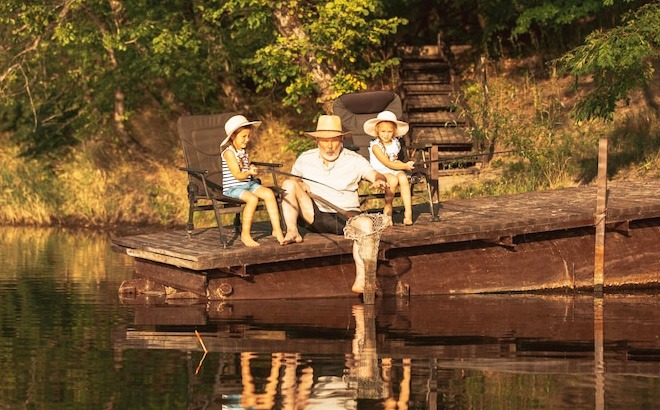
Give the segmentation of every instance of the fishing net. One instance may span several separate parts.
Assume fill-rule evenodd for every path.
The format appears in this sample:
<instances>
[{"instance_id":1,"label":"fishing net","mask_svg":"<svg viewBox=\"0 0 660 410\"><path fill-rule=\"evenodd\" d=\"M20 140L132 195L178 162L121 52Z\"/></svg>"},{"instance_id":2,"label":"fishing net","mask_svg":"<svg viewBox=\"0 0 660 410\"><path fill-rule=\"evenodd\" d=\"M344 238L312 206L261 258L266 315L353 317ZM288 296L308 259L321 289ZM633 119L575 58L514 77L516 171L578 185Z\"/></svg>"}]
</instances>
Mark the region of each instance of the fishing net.
<instances>
[{"instance_id":1,"label":"fishing net","mask_svg":"<svg viewBox=\"0 0 660 410\"><path fill-rule=\"evenodd\" d=\"M376 258L380 239L381 232L389 226L391 219L381 213L363 213L353 217L348 220L344 229L344 234L345 238L354 240L358 243L360 256L365 259Z\"/></svg>"}]
</instances>

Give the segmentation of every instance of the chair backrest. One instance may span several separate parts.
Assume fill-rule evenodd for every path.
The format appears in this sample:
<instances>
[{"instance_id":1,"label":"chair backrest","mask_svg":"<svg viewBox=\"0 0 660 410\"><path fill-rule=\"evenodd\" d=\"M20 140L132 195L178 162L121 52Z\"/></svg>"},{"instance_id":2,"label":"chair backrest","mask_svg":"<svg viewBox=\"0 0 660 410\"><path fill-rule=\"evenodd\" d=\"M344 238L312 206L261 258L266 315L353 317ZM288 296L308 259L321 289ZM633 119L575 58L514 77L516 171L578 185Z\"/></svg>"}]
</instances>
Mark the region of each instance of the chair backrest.
<instances>
[{"instance_id":1,"label":"chair backrest","mask_svg":"<svg viewBox=\"0 0 660 410\"><path fill-rule=\"evenodd\" d=\"M222 161L220 145L226 135L223 124L236 113L224 113L220 114L181 116L178 121L178 130L182 145L187 168L207 170L206 179L210 189L217 195L221 195L223 183L222 178ZM204 192L202 181L192 173L188 173L190 183L195 186L200 194Z\"/></svg>"},{"instance_id":2,"label":"chair backrest","mask_svg":"<svg viewBox=\"0 0 660 410\"><path fill-rule=\"evenodd\" d=\"M342 126L344 130L352 133L352 137L347 137L344 144L347 148L355 150L368 159L369 157L369 141L374 138L365 133L363 127L365 122L370 119L375 117L379 112L387 110L393 112L400 120L403 115L402 103L400 97L392 91L383 90L381 91L369 91L345 94L336 99L333 105L333 113L341 118Z\"/></svg>"}]
</instances>

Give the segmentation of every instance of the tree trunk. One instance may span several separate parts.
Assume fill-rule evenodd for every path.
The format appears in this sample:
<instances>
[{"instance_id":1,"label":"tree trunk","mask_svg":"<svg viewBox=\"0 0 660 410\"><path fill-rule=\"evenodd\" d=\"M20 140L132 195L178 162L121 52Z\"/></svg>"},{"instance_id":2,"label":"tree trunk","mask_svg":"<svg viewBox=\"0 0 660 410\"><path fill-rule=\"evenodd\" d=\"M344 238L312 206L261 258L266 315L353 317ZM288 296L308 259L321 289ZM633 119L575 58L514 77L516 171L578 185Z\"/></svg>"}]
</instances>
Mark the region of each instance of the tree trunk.
<instances>
[{"instance_id":1,"label":"tree trunk","mask_svg":"<svg viewBox=\"0 0 660 410\"><path fill-rule=\"evenodd\" d=\"M320 95L318 100L321 102L324 112L328 114L332 113L333 92L331 86L334 75L333 70L324 63L318 64L314 55L299 55L299 61L304 71L310 75L319 88ZM289 7L285 6L284 7L273 9L275 26L282 37L287 38L294 38L296 42L304 43L308 43L308 39L306 34L302 28L301 24L295 13L291 13Z\"/></svg>"}]
</instances>

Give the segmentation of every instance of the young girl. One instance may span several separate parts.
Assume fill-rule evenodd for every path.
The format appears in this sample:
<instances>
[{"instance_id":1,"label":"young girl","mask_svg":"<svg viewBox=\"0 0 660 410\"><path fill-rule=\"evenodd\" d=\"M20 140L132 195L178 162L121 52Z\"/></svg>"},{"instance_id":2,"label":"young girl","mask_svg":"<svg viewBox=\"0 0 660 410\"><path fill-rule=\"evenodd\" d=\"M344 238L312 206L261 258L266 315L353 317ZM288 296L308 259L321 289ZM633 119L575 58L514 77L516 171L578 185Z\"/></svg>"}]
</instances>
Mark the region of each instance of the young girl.
<instances>
[{"instance_id":1,"label":"young girl","mask_svg":"<svg viewBox=\"0 0 660 410\"><path fill-rule=\"evenodd\" d=\"M370 142L369 152L371 166L386 177L389 187L385 191L385 205L383 211L386 216L392 217L392 203L398 185L404 206L403 225L412 225L412 209L411 188L405 171L414 169L414 161L402 162L397 158L401 148L398 138L406 134L410 128L407 123L398 120L395 114L389 111L383 111L374 118L365 122L364 127L365 133L376 138Z\"/></svg>"},{"instance_id":2,"label":"young girl","mask_svg":"<svg viewBox=\"0 0 660 410\"><path fill-rule=\"evenodd\" d=\"M281 245L284 239L284 235L280 223L279 212L276 199L272 190L259 184L254 178L258 173L257 167L251 164L246 147L249 143L252 131L261 125L261 121L248 121L243 115L234 115L225 124L226 137L221 144L223 162L222 166L223 176L223 195L243 200L246 204L242 214L242 223L241 240L246 246L255 247L260 245L251 237L251 226L259 199L263 200L270 218L273 234Z\"/></svg>"}]
</instances>

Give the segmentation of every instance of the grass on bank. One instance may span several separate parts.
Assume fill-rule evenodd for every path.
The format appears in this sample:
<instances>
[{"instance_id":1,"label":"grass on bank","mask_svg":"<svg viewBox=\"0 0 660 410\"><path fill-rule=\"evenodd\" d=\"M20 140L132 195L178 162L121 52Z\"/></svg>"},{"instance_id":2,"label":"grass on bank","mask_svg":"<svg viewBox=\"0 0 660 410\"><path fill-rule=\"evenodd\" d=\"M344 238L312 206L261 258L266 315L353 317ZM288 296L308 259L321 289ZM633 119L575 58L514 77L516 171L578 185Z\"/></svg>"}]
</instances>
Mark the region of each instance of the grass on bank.
<instances>
[{"instance_id":1,"label":"grass on bank","mask_svg":"<svg viewBox=\"0 0 660 410\"><path fill-rule=\"evenodd\" d=\"M488 67L488 84L464 80L462 113L474 121L473 138L482 145L493 144L496 152L511 152L504 155L497 155L479 175L468 182L455 186L444 194L446 198L463 198L500 195L589 184L596 178L598 141L602 137L609 138L608 161L608 176L612 179L621 179L660 176L660 121L656 107L657 102L648 101L648 96L641 92L632 95L629 104L619 106L612 122L597 121L577 124L568 115L581 91L591 86L588 80L580 84L577 91L573 89L575 78L559 78L551 73L528 67L506 67L512 63L505 61ZM652 87L656 101L660 100L660 86L656 80Z\"/></svg>"},{"instance_id":2,"label":"grass on bank","mask_svg":"<svg viewBox=\"0 0 660 410\"><path fill-rule=\"evenodd\" d=\"M619 107L612 123L596 122L575 125L568 114L579 94L570 87L574 79L557 77L544 70L516 67L505 61L489 67L487 86L464 78L464 115L470 115L477 126L471 132L476 140L493 144L496 151L514 151L506 155L498 155L479 174L444 193L442 199L498 195L545 189L552 189L590 183L596 175L598 138L604 135L610 139L608 170L611 179L623 179L660 177L660 121L656 112L643 93L631 96L630 104ZM170 155L134 153L106 144L90 142L84 144L54 165L19 156L19 148L11 143L7 134L0 137L0 225L52 225L59 224L93 227L111 227L130 225L184 226L187 219L186 174L177 168L183 165L183 155L178 147ZM254 160L284 163L286 171L292 164L296 155L284 149L305 142L297 139L286 117L266 117L251 150ZM214 225L213 216L210 212L196 218L196 226ZM153 144L162 145L163 132L154 132ZM179 147L175 133L169 137L171 146ZM657 80L652 95L660 95ZM227 215L226 224L231 224L231 216Z\"/></svg>"}]
</instances>

